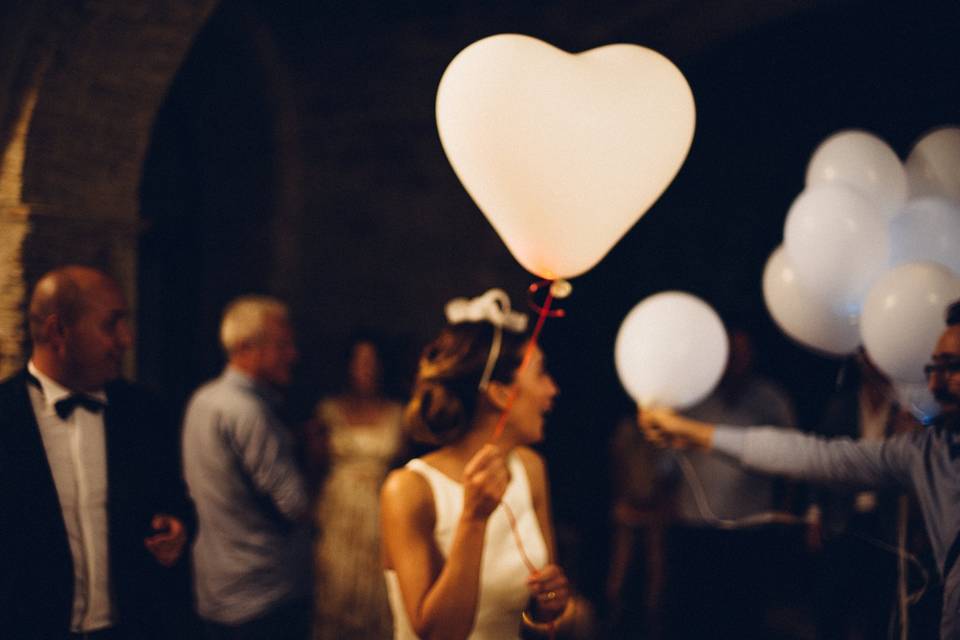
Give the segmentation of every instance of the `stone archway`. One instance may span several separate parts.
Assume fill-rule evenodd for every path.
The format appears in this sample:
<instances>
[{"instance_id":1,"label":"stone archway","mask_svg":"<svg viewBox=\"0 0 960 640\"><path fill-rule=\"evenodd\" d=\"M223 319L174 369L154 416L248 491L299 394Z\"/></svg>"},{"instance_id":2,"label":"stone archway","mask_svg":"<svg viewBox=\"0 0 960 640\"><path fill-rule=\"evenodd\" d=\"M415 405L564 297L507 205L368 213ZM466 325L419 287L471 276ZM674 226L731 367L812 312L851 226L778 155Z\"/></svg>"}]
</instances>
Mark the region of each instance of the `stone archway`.
<instances>
[{"instance_id":1,"label":"stone archway","mask_svg":"<svg viewBox=\"0 0 960 640\"><path fill-rule=\"evenodd\" d=\"M183 402L200 383L218 374L224 361L218 338L222 308L235 296L253 292L269 293L287 300L303 278L297 255L302 218L297 86L257 1L236 0L219 6L195 38L155 118L151 141L143 162L140 189L140 228L138 255L138 344L136 370L138 381L161 391L170 402Z\"/></svg>"},{"instance_id":2,"label":"stone archway","mask_svg":"<svg viewBox=\"0 0 960 640\"><path fill-rule=\"evenodd\" d=\"M100 266L117 275L135 305L139 179L154 117L192 40L217 4L216 0L181 2L100 0L87 2L15 2L0 9L0 108L0 377L23 365L25 338L23 311L28 290L37 277L54 265L75 262Z\"/></svg>"}]
</instances>

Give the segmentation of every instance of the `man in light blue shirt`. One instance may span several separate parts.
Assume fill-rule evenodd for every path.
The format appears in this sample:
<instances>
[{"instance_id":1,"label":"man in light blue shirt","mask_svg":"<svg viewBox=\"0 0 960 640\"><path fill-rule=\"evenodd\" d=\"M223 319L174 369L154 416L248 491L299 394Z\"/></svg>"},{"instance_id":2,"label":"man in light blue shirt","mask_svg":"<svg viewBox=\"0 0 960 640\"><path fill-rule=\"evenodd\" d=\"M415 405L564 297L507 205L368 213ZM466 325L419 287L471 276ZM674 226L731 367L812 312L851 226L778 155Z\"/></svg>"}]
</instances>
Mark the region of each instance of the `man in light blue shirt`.
<instances>
[{"instance_id":1,"label":"man in light blue shirt","mask_svg":"<svg viewBox=\"0 0 960 640\"><path fill-rule=\"evenodd\" d=\"M920 432L905 433L881 440L826 439L788 430L768 428L745 429L691 420L662 409L644 410L640 416L640 426L651 440L673 446L693 446L715 451L738 461L748 469L825 484L864 488L900 487L912 491L920 504L932 548L944 582L944 598L940 629L942 640L960 640L960 564L956 561L960 550L960 300L947 309L947 326L934 349L931 362L925 368L929 387L942 410L933 426Z\"/></svg>"},{"instance_id":2,"label":"man in light blue shirt","mask_svg":"<svg viewBox=\"0 0 960 640\"><path fill-rule=\"evenodd\" d=\"M183 432L184 473L196 507L199 525L193 551L196 606L211 638L306 639L310 621L310 549L308 500L304 480L296 463L291 436L275 412L276 388L290 384L292 366L298 357L285 305L271 298L246 295L227 305L221 326L221 339L229 360L224 373L195 391L186 411Z\"/></svg>"}]
</instances>

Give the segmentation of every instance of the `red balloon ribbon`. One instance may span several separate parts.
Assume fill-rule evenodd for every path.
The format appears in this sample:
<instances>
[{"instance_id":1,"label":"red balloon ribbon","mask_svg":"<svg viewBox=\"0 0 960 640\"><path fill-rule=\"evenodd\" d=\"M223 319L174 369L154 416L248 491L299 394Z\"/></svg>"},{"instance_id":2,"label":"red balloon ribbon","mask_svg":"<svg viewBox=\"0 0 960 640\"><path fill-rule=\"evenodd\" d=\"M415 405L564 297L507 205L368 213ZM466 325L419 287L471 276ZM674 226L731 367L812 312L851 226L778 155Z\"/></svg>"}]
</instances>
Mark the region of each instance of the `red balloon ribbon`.
<instances>
[{"instance_id":1,"label":"red balloon ribbon","mask_svg":"<svg viewBox=\"0 0 960 640\"><path fill-rule=\"evenodd\" d=\"M517 371L517 376L527 367L532 357L534 349L547 317L559 318L565 316L564 310L560 309L550 310L554 298L551 286L553 281L543 280L531 284L528 289L529 301L530 306L538 313L538 319L525 350L521 364ZM507 517L519 552L524 563L530 572L535 574L538 570L532 562L526 552L519 532L514 514L506 502L501 502ZM519 389L514 387L500 416L491 439L491 443L496 443L502 435L505 428L508 415L517 397ZM547 294L542 306L536 304L533 297L546 285ZM548 624L548 634L551 639L555 637L555 629L553 621Z\"/></svg>"},{"instance_id":2,"label":"red balloon ribbon","mask_svg":"<svg viewBox=\"0 0 960 640\"><path fill-rule=\"evenodd\" d=\"M554 297L550 286L553 281L543 280L531 284L527 291L530 297L529 304L538 314L538 319L530 339L525 349L524 355L517 373L518 376L528 365L547 317L563 317L566 313L561 309L551 310L551 305ZM518 388L515 387L511 393L495 427L491 440L492 443L496 443L502 435L506 425L507 418L518 394ZM534 303L533 296L546 285L547 293L542 307Z\"/></svg>"}]
</instances>

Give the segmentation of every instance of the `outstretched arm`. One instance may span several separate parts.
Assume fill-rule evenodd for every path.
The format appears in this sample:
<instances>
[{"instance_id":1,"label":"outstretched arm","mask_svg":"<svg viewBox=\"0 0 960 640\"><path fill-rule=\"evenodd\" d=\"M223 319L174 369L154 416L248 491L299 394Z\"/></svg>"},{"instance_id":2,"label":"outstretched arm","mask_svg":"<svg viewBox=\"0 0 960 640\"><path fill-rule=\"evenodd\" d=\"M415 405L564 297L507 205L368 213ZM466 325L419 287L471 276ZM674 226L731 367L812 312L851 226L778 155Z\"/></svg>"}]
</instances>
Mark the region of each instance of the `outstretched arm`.
<instances>
[{"instance_id":1,"label":"outstretched arm","mask_svg":"<svg viewBox=\"0 0 960 640\"><path fill-rule=\"evenodd\" d=\"M823 484L868 488L910 484L910 459L915 452L906 436L899 436L880 441L857 441L847 438L828 439L788 429L753 427L747 429L713 425L686 418L664 409L641 410L639 417L640 427L649 438L658 444L680 448L690 446L716 451L740 461L745 467L755 471Z\"/></svg>"}]
</instances>

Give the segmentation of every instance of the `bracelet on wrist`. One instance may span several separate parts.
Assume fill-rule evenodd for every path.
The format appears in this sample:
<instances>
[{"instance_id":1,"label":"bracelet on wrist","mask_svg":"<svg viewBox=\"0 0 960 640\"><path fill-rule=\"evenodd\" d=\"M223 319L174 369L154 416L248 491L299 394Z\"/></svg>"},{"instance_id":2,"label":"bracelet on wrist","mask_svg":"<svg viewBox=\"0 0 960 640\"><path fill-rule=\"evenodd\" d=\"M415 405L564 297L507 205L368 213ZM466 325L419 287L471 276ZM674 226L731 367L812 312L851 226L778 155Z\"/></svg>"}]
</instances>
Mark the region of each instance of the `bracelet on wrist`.
<instances>
[{"instance_id":1,"label":"bracelet on wrist","mask_svg":"<svg viewBox=\"0 0 960 640\"><path fill-rule=\"evenodd\" d=\"M525 628L542 634L548 634L554 631L557 618L548 622L541 622L535 621L528 611L524 609L521 614L522 623Z\"/></svg>"},{"instance_id":2,"label":"bracelet on wrist","mask_svg":"<svg viewBox=\"0 0 960 640\"><path fill-rule=\"evenodd\" d=\"M564 609L556 616L552 620L546 621L536 621L528 609L524 609L521 614L521 617L524 628L534 631L541 634L551 634L561 622L573 617L575 610L575 599L571 594L568 598Z\"/></svg>"}]
</instances>

